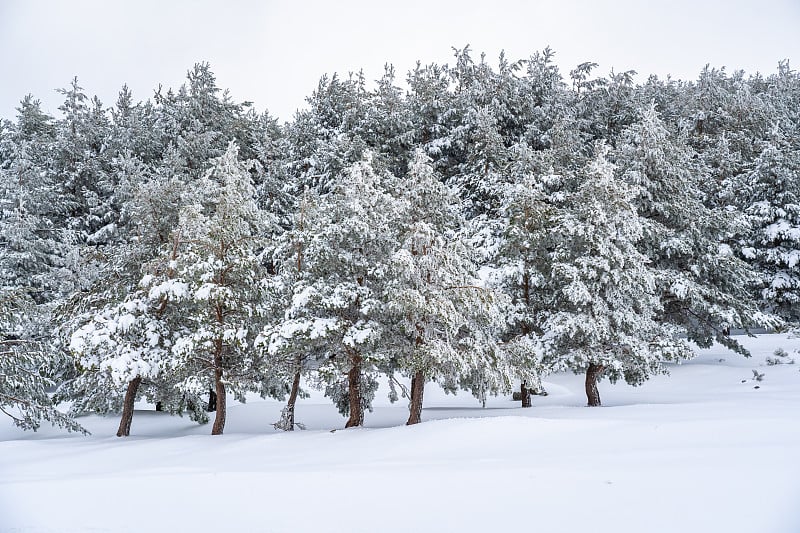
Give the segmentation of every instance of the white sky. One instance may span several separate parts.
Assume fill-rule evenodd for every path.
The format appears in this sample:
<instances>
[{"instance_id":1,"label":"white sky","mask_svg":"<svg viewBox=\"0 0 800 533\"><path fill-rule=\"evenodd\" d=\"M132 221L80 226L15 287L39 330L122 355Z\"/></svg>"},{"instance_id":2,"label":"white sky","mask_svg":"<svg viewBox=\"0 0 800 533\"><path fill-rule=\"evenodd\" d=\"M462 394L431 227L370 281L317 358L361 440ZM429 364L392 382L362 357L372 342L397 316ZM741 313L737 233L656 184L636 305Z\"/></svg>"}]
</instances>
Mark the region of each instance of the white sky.
<instances>
[{"instance_id":1,"label":"white sky","mask_svg":"<svg viewBox=\"0 0 800 533\"><path fill-rule=\"evenodd\" d=\"M704 64L771 73L780 59L789 59L795 69L800 61L800 0L551 0L546 2L513 0L402 0L389 3L376 0L243 1L172 0L0 0L0 118L14 118L19 100L28 92L42 100L44 109L56 114L62 98L53 89L67 86L75 74L89 95L97 94L107 106L113 105L120 87L127 82L137 99L148 99L160 82L166 87L178 87L194 62L209 61L221 88L229 88L235 100L252 100L258 108L288 121L325 72L346 72L363 68L368 79L381 77L384 63L392 62L402 80L418 58L424 63L450 61L452 48L469 44L477 56L483 50L492 61L503 48L511 59L523 58L550 45L565 76L577 63L590 60L600 64L598 73L635 69L642 75L671 73L675 78L694 79Z\"/></svg>"}]
</instances>

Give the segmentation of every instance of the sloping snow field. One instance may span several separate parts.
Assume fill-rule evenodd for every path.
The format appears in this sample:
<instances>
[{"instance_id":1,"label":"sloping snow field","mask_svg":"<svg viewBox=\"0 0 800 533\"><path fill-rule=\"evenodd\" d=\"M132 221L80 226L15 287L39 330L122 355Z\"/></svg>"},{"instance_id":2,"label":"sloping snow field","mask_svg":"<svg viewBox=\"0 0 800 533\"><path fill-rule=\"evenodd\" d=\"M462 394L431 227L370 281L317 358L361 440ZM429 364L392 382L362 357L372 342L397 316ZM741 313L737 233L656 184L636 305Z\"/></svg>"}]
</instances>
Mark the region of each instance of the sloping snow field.
<instances>
[{"instance_id":1,"label":"sloping snow field","mask_svg":"<svg viewBox=\"0 0 800 533\"><path fill-rule=\"evenodd\" d=\"M278 419L281 403L256 399L243 406L232 402L224 437L210 437L210 428L142 407L135 414L130 439L115 438L118 419L90 416L80 420L94 435L85 438L44 427L36 433L19 431L4 416L0 421L0 531L33 533L104 532L387 532L450 531L473 532L542 531L550 533L577 531L651 533L657 532L798 533L800 529L800 357L800 341L781 334L743 340L754 352L749 360L720 348L699 351L699 356L638 388L601 382L602 408L585 408L582 376L554 375L544 382L550 396L534 398L534 408L523 410L508 397L492 398L483 409L469 394L447 395L431 384L426 389L424 423L413 427L402 426L407 415L405 400L391 405L382 389L363 429L341 430L344 420L319 392L298 403L297 419L309 428L291 433L276 432L269 424ZM765 361L780 346L798 363L768 366ZM753 368L764 374L762 382L753 381Z\"/></svg>"}]
</instances>

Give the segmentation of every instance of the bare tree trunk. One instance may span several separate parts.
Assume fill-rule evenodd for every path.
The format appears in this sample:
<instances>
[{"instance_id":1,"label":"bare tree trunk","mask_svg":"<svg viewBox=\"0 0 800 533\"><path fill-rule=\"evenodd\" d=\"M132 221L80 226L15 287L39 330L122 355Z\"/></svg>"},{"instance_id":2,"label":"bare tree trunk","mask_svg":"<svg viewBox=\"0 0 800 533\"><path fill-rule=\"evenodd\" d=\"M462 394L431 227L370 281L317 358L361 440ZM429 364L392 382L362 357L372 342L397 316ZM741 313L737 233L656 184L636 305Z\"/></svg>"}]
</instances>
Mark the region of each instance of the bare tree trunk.
<instances>
[{"instance_id":1,"label":"bare tree trunk","mask_svg":"<svg viewBox=\"0 0 800 533\"><path fill-rule=\"evenodd\" d=\"M361 366L362 358L358 354L354 354L351 359L352 363L351 369L348 373L348 386L349 394L350 416L344 428L363 426L364 413L362 407L362 403L360 386L361 376Z\"/></svg>"},{"instance_id":2,"label":"bare tree trunk","mask_svg":"<svg viewBox=\"0 0 800 533\"><path fill-rule=\"evenodd\" d=\"M298 369L295 374L286 408L285 425L284 430L293 432L295 424L295 406L298 395L301 376L301 371Z\"/></svg>"},{"instance_id":3,"label":"bare tree trunk","mask_svg":"<svg viewBox=\"0 0 800 533\"><path fill-rule=\"evenodd\" d=\"M520 390L521 406L523 408L528 408L532 407L531 392L528 387L526 382L522 382Z\"/></svg>"},{"instance_id":4,"label":"bare tree trunk","mask_svg":"<svg viewBox=\"0 0 800 533\"><path fill-rule=\"evenodd\" d=\"M421 413L423 405L423 401L425 382L425 377L423 371L419 370L412 376L411 389L411 399L409 407L410 415L405 425L413 425L421 422Z\"/></svg>"},{"instance_id":5,"label":"bare tree trunk","mask_svg":"<svg viewBox=\"0 0 800 533\"><path fill-rule=\"evenodd\" d=\"M218 338L216 353L214 359L215 366L214 375L216 402L216 408L215 419L212 430L212 435L222 435L224 429L226 418L226 394L225 387L222 381L223 372L222 365L222 341Z\"/></svg>"},{"instance_id":6,"label":"bare tree trunk","mask_svg":"<svg viewBox=\"0 0 800 533\"><path fill-rule=\"evenodd\" d=\"M600 376L604 370L604 366L592 363L589 366L586 373L585 388L588 402L588 406L601 406L601 402L597 384Z\"/></svg>"},{"instance_id":7,"label":"bare tree trunk","mask_svg":"<svg viewBox=\"0 0 800 533\"><path fill-rule=\"evenodd\" d=\"M214 412L216 409L217 400L216 399L216 394L213 389L209 389L209 398L206 409L207 412Z\"/></svg>"},{"instance_id":8,"label":"bare tree trunk","mask_svg":"<svg viewBox=\"0 0 800 533\"><path fill-rule=\"evenodd\" d=\"M118 430L116 436L120 437L125 436L125 437L129 436L134 409L134 405L138 389L141 383L142 378L138 376L129 382L126 392L123 405L123 410Z\"/></svg>"}]
</instances>

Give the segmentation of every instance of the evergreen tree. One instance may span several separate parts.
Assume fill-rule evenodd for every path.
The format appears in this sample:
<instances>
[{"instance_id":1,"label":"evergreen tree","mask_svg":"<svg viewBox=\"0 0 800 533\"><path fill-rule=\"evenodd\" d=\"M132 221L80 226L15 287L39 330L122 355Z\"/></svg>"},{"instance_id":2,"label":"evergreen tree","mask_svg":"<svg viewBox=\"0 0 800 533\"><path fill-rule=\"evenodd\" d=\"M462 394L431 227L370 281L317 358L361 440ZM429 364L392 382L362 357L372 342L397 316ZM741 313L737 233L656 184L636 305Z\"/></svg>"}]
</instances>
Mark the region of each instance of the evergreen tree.
<instances>
[{"instance_id":1,"label":"evergreen tree","mask_svg":"<svg viewBox=\"0 0 800 533\"><path fill-rule=\"evenodd\" d=\"M757 279L755 273L733 253L731 246L734 236L745 230L743 217L732 210L720 207L710 208L705 204L700 184L704 170L685 141L670 135L652 106L651 107L643 112L641 122L631 127L623 136L624 141L616 155L621 176L640 190L635 202L639 216L643 218L643 236L638 246L648 258L656 272L661 304L662 320L679 328L691 340L706 348L716 341L737 351L744 352L740 344L725 333L730 327L741 328L775 324L769 317L763 316L748 295Z\"/></svg>"},{"instance_id":2,"label":"evergreen tree","mask_svg":"<svg viewBox=\"0 0 800 533\"><path fill-rule=\"evenodd\" d=\"M200 394L211 385L216 395L215 419L211 434L223 434L227 414L226 403L228 391L242 402L247 391L258 392L265 396L283 394L283 385L275 383L253 346L262 326L265 270L260 256L275 223L256 206L254 187L246 166L237 159L237 147L232 143L223 156L215 160L212 167L196 185L196 200L182 209L177 230L173 237L179 242L180 251L174 260L175 274L170 287L181 287L175 312L179 314L180 327L175 333L171 356L165 363L165 369L182 377L180 388L188 393Z\"/></svg>"},{"instance_id":3,"label":"evergreen tree","mask_svg":"<svg viewBox=\"0 0 800 533\"><path fill-rule=\"evenodd\" d=\"M295 409L297 400L303 393L300 388L301 377L317 370L324 361L319 359L325 352L325 321L308 321L299 315L298 310L306 305L304 291L295 297L294 288L303 284L306 266L306 251L311 235L308 231L308 215L314 213L320 199L306 191L297 206L297 212L290 216L291 227L277 236L272 261L275 268L275 275L267 277L266 284L269 305L267 314L271 319L255 343L264 354L269 364L279 375L282 371L291 383L288 401L274 427L286 431L293 431L298 424L295 420Z\"/></svg>"},{"instance_id":4,"label":"evergreen tree","mask_svg":"<svg viewBox=\"0 0 800 533\"><path fill-rule=\"evenodd\" d=\"M586 373L586 394L590 406L601 405L596 381L604 374L613 382L623 377L629 384L640 384L653 374L664 372L663 362L689 357L691 353L685 343L674 339L673 331L659 320L660 305L656 288L656 277L648 265L648 258L636 249L643 230L634 203L639 190L614 177L614 166L606 160L607 148L599 144L597 156L584 172L582 184L571 199L572 208L556 215L554 230L561 238L555 243L546 277L551 292L548 312L543 326L547 357L556 359L553 366Z\"/></svg>"},{"instance_id":5,"label":"evergreen tree","mask_svg":"<svg viewBox=\"0 0 800 533\"><path fill-rule=\"evenodd\" d=\"M507 312L507 328L504 334L508 351L515 354L520 361L516 366L528 369L529 379L521 382L521 398L523 407L530 407L530 389L541 392L539 374L544 370L540 366L542 326L548 303L544 293L548 290L544 274L549 268L551 261L550 253L554 248L558 236L555 230L555 217L559 210L559 198L563 197L561 177L552 173L552 167L547 171L541 166L549 157L540 158L524 144L514 146L510 172L515 182L506 188L501 212L504 223L503 237L496 256L493 280L511 299L511 304Z\"/></svg>"},{"instance_id":6,"label":"evergreen tree","mask_svg":"<svg viewBox=\"0 0 800 533\"><path fill-rule=\"evenodd\" d=\"M38 101L27 95L21 103L16 124L9 124L2 138L2 164L0 168L0 258L0 285L23 290L40 305L51 302L63 296L73 288L69 282L73 279L64 268L69 250L64 232L57 224L57 214L64 202L59 197L57 184L47 170L51 163L49 158L54 140L54 129L51 118L42 112Z\"/></svg>"},{"instance_id":7,"label":"evergreen tree","mask_svg":"<svg viewBox=\"0 0 800 533\"><path fill-rule=\"evenodd\" d=\"M89 434L74 419L58 410L46 390L55 384L54 376L60 365L45 350L43 344L29 336L31 317L36 313L34 303L26 293L3 287L0 291L0 411L12 418L15 425L23 429L37 430L44 420L64 429Z\"/></svg>"},{"instance_id":8,"label":"evergreen tree","mask_svg":"<svg viewBox=\"0 0 800 533\"><path fill-rule=\"evenodd\" d=\"M110 171L110 166L113 155L109 149L110 125L106 111L97 98L89 99L75 77L67 89L58 90L64 97L64 102L59 108L65 117L58 122L53 171L60 181L60 191L67 208L63 221L64 226L71 231L77 243L103 244L103 235L108 233L106 227L114 222L112 198L116 186Z\"/></svg>"},{"instance_id":9,"label":"evergreen tree","mask_svg":"<svg viewBox=\"0 0 800 533\"><path fill-rule=\"evenodd\" d=\"M336 75L322 77L315 92L307 100L310 109L299 112L292 123L287 126L286 134L288 143L286 156L290 173L294 177L295 194L300 194L305 187L327 192L341 173L350 165L359 161L368 147L366 137L370 137L365 130L365 123L368 106L368 95L362 73L343 80Z\"/></svg>"},{"instance_id":10,"label":"evergreen tree","mask_svg":"<svg viewBox=\"0 0 800 533\"><path fill-rule=\"evenodd\" d=\"M496 343L497 334L502 328L502 317L496 304L497 297L477 281L477 266L474 252L462 234L464 227L460 202L456 194L442 183L435 174L429 158L418 150L405 179L398 184L406 205L401 221L400 247L393 255L391 280L387 283L385 300L391 326L383 348L402 370L412 377L408 424L420 423L425 382L433 379L452 391L460 384L471 389L476 396L485 401L485 394L508 390L512 371Z\"/></svg>"},{"instance_id":11,"label":"evergreen tree","mask_svg":"<svg viewBox=\"0 0 800 533\"><path fill-rule=\"evenodd\" d=\"M800 321L800 149L791 143L777 124L769 140L762 143L762 150L755 162L754 170L747 177L747 188L742 191L749 202L745 212L754 218L755 232L751 245L745 246L742 251L754 264L763 277L764 287L761 295L767 311L774 312L791 322Z\"/></svg>"},{"instance_id":12,"label":"evergreen tree","mask_svg":"<svg viewBox=\"0 0 800 533\"><path fill-rule=\"evenodd\" d=\"M352 165L330 182L330 191L304 205L303 225L295 228L297 235L295 242L303 247L286 254L283 273L292 284L290 304L283 319L266 333L270 352L279 355L288 343L296 350L314 354L321 380L342 414L349 415L346 427L361 426L377 386L375 375L385 362L377 348L385 330L384 303L381 298L389 275L389 262L397 237L398 206L396 200L386 192L381 175L377 173L368 154L362 161Z\"/></svg>"},{"instance_id":13,"label":"evergreen tree","mask_svg":"<svg viewBox=\"0 0 800 533\"><path fill-rule=\"evenodd\" d=\"M408 155L414 141L415 127L401 88L396 85L396 77L394 68L390 65L386 65L384 74L377 82L376 88L368 96L363 125L365 142L375 157L383 161L382 165L393 175L397 176L402 175L406 172L408 163Z\"/></svg>"},{"instance_id":14,"label":"evergreen tree","mask_svg":"<svg viewBox=\"0 0 800 533\"><path fill-rule=\"evenodd\" d=\"M178 224L177 209L186 202L187 184L161 167L155 173L135 157L119 162L121 180L132 194L121 212L120 241L109 247L102 274L89 290L74 297L63 309L65 346L74 357L80 373L59 387L58 398L73 401L71 411L76 414L90 412L97 413L122 412L118 436L129 436L134 402L143 396L163 409L180 414L188 409L193 419L203 422L208 418L199 408L201 404L197 397L175 392L175 377L162 369L173 345L174 330L179 327L174 318L177 314L173 308L183 297L183 285L175 281L176 272L172 264L180 251L179 242L169 236Z\"/></svg>"}]
</instances>

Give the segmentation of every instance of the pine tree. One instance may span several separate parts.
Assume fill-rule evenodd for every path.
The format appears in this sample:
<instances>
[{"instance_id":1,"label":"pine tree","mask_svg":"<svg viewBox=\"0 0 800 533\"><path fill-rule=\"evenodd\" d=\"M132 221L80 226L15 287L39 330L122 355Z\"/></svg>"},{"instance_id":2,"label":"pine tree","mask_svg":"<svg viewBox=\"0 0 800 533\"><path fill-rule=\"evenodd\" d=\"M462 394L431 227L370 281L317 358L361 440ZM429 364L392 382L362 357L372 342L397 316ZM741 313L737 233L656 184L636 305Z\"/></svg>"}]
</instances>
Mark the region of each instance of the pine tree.
<instances>
[{"instance_id":1,"label":"pine tree","mask_svg":"<svg viewBox=\"0 0 800 533\"><path fill-rule=\"evenodd\" d=\"M132 421L134 402L143 396L162 409L179 414L188 410L193 419L204 423L207 419L198 397L176 392L174 375L164 371L165 362L171 355L174 332L178 326L175 307L183 299L185 286L175 279L176 273L172 264L180 251L179 243L169 236L178 223L176 208L185 202L187 184L160 168L155 173L135 157L119 162L121 181L129 188L130 196L120 216L120 241L108 247L103 273L89 290L74 297L62 310L65 348L73 355L80 373L59 387L58 398L73 401L71 411L75 414L90 412L99 413L122 412L118 436L129 436Z\"/></svg>"},{"instance_id":2,"label":"pine tree","mask_svg":"<svg viewBox=\"0 0 800 533\"><path fill-rule=\"evenodd\" d=\"M25 292L4 287L0 291L0 411L12 418L15 425L23 429L38 430L43 419L63 429L89 434L71 417L58 410L46 390L55 384L54 375L60 365L46 352L42 343L28 335L32 327L28 323L36 312L34 303Z\"/></svg>"},{"instance_id":3,"label":"pine tree","mask_svg":"<svg viewBox=\"0 0 800 533\"><path fill-rule=\"evenodd\" d=\"M412 120L411 114L401 88L396 85L396 77L394 67L386 64L384 75L376 81L377 85L374 91L370 92L367 98L363 129L365 142L375 157L381 160L384 167L393 175L402 175L406 172L408 163L408 155L413 142L416 127Z\"/></svg>"},{"instance_id":4,"label":"pine tree","mask_svg":"<svg viewBox=\"0 0 800 533\"><path fill-rule=\"evenodd\" d=\"M0 284L5 287L12 287L24 290L39 304L51 302L63 296L72 289L70 274L64 270L68 248L64 231L57 224L57 215L63 203L58 196L57 185L48 169L54 136L53 120L41 111L39 102L28 96L22 99L16 124L9 124L2 142L3 163L0 168L0 244L3 252L0 256Z\"/></svg>"},{"instance_id":5,"label":"pine tree","mask_svg":"<svg viewBox=\"0 0 800 533\"><path fill-rule=\"evenodd\" d=\"M641 122L627 130L616 156L621 176L640 190L635 202L639 216L643 218L643 238L639 241L640 249L649 259L656 272L662 310L662 320L677 327L691 340L704 347L716 341L737 351L744 352L740 344L724 333L731 327L748 328L757 325L773 325L774 321L760 313L748 294L757 279L755 273L732 252L733 237L746 229L743 218L733 210L722 207L707 207L700 183L705 167L698 163L685 139L671 136L653 107L643 111Z\"/></svg>"},{"instance_id":6,"label":"pine tree","mask_svg":"<svg viewBox=\"0 0 800 533\"><path fill-rule=\"evenodd\" d=\"M569 92L554 61L555 52L548 47L540 52L536 52L525 61L525 75L520 81L519 94L527 99L525 106L526 119L520 122L524 129L523 138L528 146L535 150L541 150L552 147L551 130L568 112Z\"/></svg>"},{"instance_id":7,"label":"pine tree","mask_svg":"<svg viewBox=\"0 0 800 533\"><path fill-rule=\"evenodd\" d=\"M306 322L298 314L297 310L306 304L304 292L295 299L294 286L303 284L306 266L306 250L311 236L308 230L308 215L313 213L319 199L306 192L297 204L297 212L289 216L291 227L277 236L272 259L275 275L266 278L266 291L269 303L267 314L269 322L255 342L270 365L278 373L283 372L291 383L288 401L274 427L286 431L293 431L298 424L295 420L296 401L303 393L299 387L302 377L317 369L323 361L318 360L316 356L324 351L325 337L317 332L325 332L325 328L318 328L317 324Z\"/></svg>"},{"instance_id":8,"label":"pine tree","mask_svg":"<svg viewBox=\"0 0 800 533\"><path fill-rule=\"evenodd\" d=\"M545 370L541 367L541 344L543 313L547 312L547 283L544 274L550 267L551 259L550 254L558 237L555 231L555 218L559 210L559 200L564 194L561 177L552 173L553 169L543 167L550 158L545 154L537 154L521 143L512 148L512 160L510 171L514 183L506 187L501 211L504 223L503 234L494 263L493 283L500 287L511 299L511 304L507 311L507 327L504 333L507 351L514 354L518 362L515 366L527 370L528 378L521 383L521 398L523 407L531 407L530 394L531 389L541 392L540 374Z\"/></svg>"},{"instance_id":9,"label":"pine tree","mask_svg":"<svg viewBox=\"0 0 800 533\"><path fill-rule=\"evenodd\" d=\"M408 424L420 423L425 381L436 381L453 391L459 384L469 388L483 401L487 393L509 389L510 370L495 340L502 325L502 318L496 305L498 297L477 282L477 266L474 252L461 233L464 228L460 201L456 194L439 180L432 168L430 159L418 150L405 179L398 183L399 191L406 203L401 222L400 247L392 256L392 276L386 288L386 307L391 323L383 349L411 379L411 386Z\"/></svg>"},{"instance_id":10,"label":"pine tree","mask_svg":"<svg viewBox=\"0 0 800 533\"><path fill-rule=\"evenodd\" d=\"M365 130L368 97L363 73L343 79L336 75L322 77L315 92L307 100L310 109L299 112L292 123L287 126L286 134L288 142L286 157L296 190L294 194L301 194L305 187L321 191L328 191L341 173L350 165L360 161L368 147L366 138L370 136Z\"/></svg>"},{"instance_id":11,"label":"pine tree","mask_svg":"<svg viewBox=\"0 0 800 533\"><path fill-rule=\"evenodd\" d=\"M56 324L53 318L54 308L77 287L78 282L72 266L77 255L68 231L61 224L67 205L59 193L59 183L52 170L56 128L53 119L42 112L38 101L27 95L21 102L16 123L6 122L0 138L0 249L0 288L36 305L26 308L25 330L21 334L26 346L36 346L37 353L57 353L49 348ZM67 358L52 355L50 367L52 379L71 374L73 370Z\"/></svg>"},{"instance_id":12,"label":"pine tree","mask_svg":"<svg viewBox=\"0 0 800 533\"><path fill-rule=\"evenodd\" d=\"M215 419L211 434L223 434L227 412L226 405L228 391L242 402L246 392L252 391L267 395L282 395L282 384L276 384L264 366L253 344L262 326L265 270L260 256L274 222L256 206L254 187L246 166L237 159L237 147L232 143L223 156L215 160L212 167L196 185L196 200L182 209L177 230L173 237L179 243L180 251L174 260L175 274L172 285L181 284L180 304L174 308L180 317L170 358L165 362L165 369L182 377L180 388L188 393L199 394L211 385L216 395Z\"/></svg>"},{"instance_id":13,"label":"pine tree","mask_svg":"<svg viewBox=\"0 0 800 533\"><path fill-rule=\"evenodd\" d=\"M571 199L571 209L563 211L555 219L554 233L563 236L554 246L550 268L546 275L551 294L548 312L543 326L547 357L555 359L555 366L586 373L586 394L590 406L601 405L596 381L604 374L613 382L621 378L634 385L639 384L653 374L664 372L663 362L689 357L690 351L685 343L675 340L669 327L658 321L660 305L656 289L656 277L648 265L648 258L636 249L643 230L634 203L638 190L614 177L614 167L606 159L607 148L599 144L595 159L584 172L582 183Z\"/></svg>"},{"instance_id":14,"label":"pine tree","mask_svg":"<svg viewBox=\"0 0 800 533\"><path fill-rule=\"evenodd\" d=\"M278 355L289 350L312 354L328 395L332 397L343 415L349 415L346 427L361 426L377 386L375 375L385 362L377 349L385 329L382 295L389 272L389 262L396 239L398 212L397 202L385 189L381 175L374 168L368 154L363 160L350 166L329 183L330 191L303 204L302 226L295 226L293 241L299 248L287 248L282 269L287 286L291 286L290 304L282 319L265 333L271 353Z\"/></svg>"},{"instance_id":15,"label":"pine tree","mask_svg":"<svg viewBox=\"0 0 800 533\"><path fill-rule=\"evenodd\" d=\"M242 158L248 160L256 158L254 132L258 130L258 114L247 114L251 102L238 103L233 101L228 91L220 89L215 76L208 63L197 63L187 73L187 82L176 91L170 89L165 94L160 87L155 96L156 131L160 134L161 151L165 153L171 151L175 161L181 164L183 172L193 179L199 179L212 166L212 161L225 153L230 142L234 140L242 153Z\"/></svg>"},{"instance_id":16,"label":"pine tree","mask_svg":"<svg viewBox=\"0 0 800 533\"><path fill-rule=\"evenodd\" d=\"M800 321L800 150L791 143L777 124L768 140L763 142L761 152L755 161L754 169L747 177L748 188L743 191L749 204L745 212L755 220L755 234L743 251L749 257L764 278L764 287L761 294L767 311L774 312L791 322Z\"/></svg>"},{"instance_id":17,"label":"pine tree","mask_svg":"<svg viewBox=\"0 0 800 533\"><path fill-rule=\"evenodd\" d=\"M64 97L64 103L58 108L65 116L58 123L53 166L50 170L56 173L60 181L60 192L68 206L63 220L64 226L72 232L77 243L103 243L102 236L108 232L104 228L113 222L114 212L112 201L115 185L109 168L114 155L109 151L110 124L106 111L97 97L89 99L75 77L67 89L58 90Z\"/></svg>"}]
</instances>

